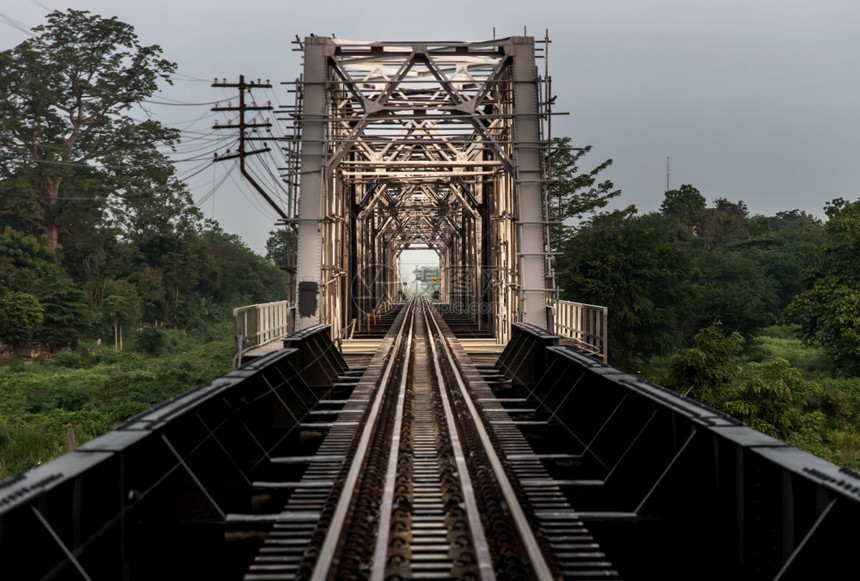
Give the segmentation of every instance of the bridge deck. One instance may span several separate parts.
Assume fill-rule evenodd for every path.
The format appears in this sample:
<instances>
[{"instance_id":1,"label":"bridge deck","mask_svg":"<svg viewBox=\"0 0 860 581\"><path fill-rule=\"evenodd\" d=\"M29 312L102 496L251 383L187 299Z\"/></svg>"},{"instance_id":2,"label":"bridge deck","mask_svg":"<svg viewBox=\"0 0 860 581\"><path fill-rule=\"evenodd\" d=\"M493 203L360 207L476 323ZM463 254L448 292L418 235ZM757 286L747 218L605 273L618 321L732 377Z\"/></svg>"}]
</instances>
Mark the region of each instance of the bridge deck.
<instances>
[{"instance_id":1,"label":"bridge deck","mask_svg":"<svg viewBox=\"0 0 860 581\"><path fill-rule=\"evenodd\" d=\"M657 386L624 374L594 357L561 345L559 336L519 322L501 354L482 337L461 340L462 374L487 386L473 393L485 429L500 440L499 459L523 495L543 503L528 514L553 551L569 556L593 543L595 559L577 561L596 565L602 552L624 579L788 579L835 578L855 566L855 550L860 538L860 475L770 438L725 415ZM164 578L166 562L173 578L247 579L249 562L262 554L262 568L328 513L320 507L338 491L352 440L336 436L357 429L374 386L359 383L380 361L379 353L343 353L329 340L326 326L288 336L284 348L255 359L206 386L152 408L78 450L0 484L0 562L7 571L26 571L25 579L120 578L130 570L135 578ZM519 432L529 446L505 448ZM284 511L290 500L305 510ZM570 560L570 578L581 573Z\"/></svg>"},{"instance_id":2,"label":"bridge deck","mask_svg":"<svg viewBox=\"0 0 860 581\"><path fill-rule=\"evenodd\" d=\"M460 342L466 352L481 362L494 362L503 351L505 346L496 343L494 339L484 338L460 338ZM351 358L355 361L364 360L365 356L369 356L378 351L380 344L380 339L354 339L341 341L340 348L342 355L347 359ZM265 356L283 349L285 336L249 350L242 355L243 363Z\"/></svg>"}]
</instances>

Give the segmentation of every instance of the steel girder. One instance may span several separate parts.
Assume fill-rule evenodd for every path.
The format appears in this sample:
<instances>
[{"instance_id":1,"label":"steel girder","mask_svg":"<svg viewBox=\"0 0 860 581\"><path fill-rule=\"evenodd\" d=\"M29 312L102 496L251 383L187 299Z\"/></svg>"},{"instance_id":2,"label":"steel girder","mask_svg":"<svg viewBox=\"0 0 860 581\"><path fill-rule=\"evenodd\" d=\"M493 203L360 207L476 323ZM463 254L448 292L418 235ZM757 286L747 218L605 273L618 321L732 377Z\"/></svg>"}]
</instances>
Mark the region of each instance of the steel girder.
<instances>
[{"instance_id":1,"label":"steel girder","mask_svg":"<svg viewBox=\"0 0 860 581\"><path fill-rule=\"evenodd\" d=\"M506 342L511 322L522 321L545 327L545 305L550 288L547 263L543 119L533 37L515 37L483 42L356 42L327 37L305 38L301 129L301 175L298 226L298 329L326 322L337 340L353 319L359 322L398 299L399 281L397 259L406 248L430 248L440 254L443 299L473 315L476 321L495 331L500 342Z\"/></svg>"}]
</instances>

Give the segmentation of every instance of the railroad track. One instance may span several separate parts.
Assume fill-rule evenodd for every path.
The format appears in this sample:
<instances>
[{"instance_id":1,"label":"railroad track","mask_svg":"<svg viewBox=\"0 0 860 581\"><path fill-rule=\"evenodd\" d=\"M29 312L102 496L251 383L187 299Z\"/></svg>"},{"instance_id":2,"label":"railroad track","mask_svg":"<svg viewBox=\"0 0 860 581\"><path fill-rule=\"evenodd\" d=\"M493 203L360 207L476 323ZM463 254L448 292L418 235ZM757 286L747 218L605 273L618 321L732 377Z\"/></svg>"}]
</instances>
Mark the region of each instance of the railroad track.
<instances>
[{"instance_id":1,"label":"railroad track","mask_svg":"<svg viewBox=\"0 0 860 581\"><path fill-rule=\"evenodd\" d=\"M285 338L283 349L240 367L216 381L148 410L69 454L0 483L0 564L17 579L221 579L235 581L286 579L618 579L704 579L780 580L840 578L855 565L853 526L860 517L860 475L761 434L730 417L557 344L557 337L538 327L517 323L503 353L491 364L472 360L431 304L417 300L385 314L394 322L373 357L348 364L321 324Z\"/></svg>"},{"instance_id":2,"label":"railroad track","mask_svg":"<svg viewBox=\"0 0 860 581\"><path fill-rule=\"evenodd\" d=\"M281 512L258 515L227 515L232 523L271 521L271 528L243 579L247 581L282 579L484 579L616 579L620 577L552 479L505 408L469 360L429 301L418 297L404 306L378 352L364 370L352 370L337 382L344 392L343 398L322 401L303 429L325 433L313 456L271 458L272 463L307 465L299 480L254 482L258 494L289 490L288 499Z\"/></svg>"}]
</instances>

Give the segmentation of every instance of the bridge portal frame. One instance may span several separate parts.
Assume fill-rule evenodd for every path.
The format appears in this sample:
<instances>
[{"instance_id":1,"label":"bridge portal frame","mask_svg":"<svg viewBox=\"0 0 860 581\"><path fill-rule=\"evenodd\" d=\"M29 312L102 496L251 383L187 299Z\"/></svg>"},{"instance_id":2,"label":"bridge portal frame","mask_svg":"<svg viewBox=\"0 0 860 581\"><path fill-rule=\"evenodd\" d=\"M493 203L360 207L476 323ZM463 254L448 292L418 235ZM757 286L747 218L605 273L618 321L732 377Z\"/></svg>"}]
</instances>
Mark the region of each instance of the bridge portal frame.
<instances>
[{"instance_id":1,"label":"bridge portal frame","mask_svg":"<svg viewBox=\"0 0 860 581\"><path fill-rule=\"evenodd\" d=\"M312 36L300 43L304 59L300 113L301 151L297 232L297 296L296 330L327 323L336 341L399 298L398 257L405 248L433 248L440 256L442 299L471 315L478 325L493 331L499 343L506 343L512 323L520 321L547 328L547 306L556 294L549 252L545 154L549 139L544 125L550 114L545 79L539 75L534 37L518 36L483 42L362 42Z\"/></svg>"}]
</instances>

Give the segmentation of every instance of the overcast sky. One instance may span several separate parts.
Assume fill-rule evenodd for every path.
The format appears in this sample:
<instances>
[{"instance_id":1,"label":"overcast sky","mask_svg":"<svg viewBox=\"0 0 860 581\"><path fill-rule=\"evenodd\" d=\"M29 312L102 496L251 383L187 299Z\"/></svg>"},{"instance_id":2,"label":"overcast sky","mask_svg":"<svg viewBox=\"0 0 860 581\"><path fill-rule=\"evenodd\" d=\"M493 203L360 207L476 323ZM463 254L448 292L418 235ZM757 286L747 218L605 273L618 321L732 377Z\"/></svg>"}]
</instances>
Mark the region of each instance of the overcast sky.
<instances>
[{"instance_id":1,"label":"overcast sky","mask_svg":"<svg viewBox=\"0 0 860 581\"><path fill-rule=\"evenodd\" d=\"M668 177L670 188L692 183L710 202L719 197L745 202L754 215L798 208L823 218L823 204L836 197L857 200L860 189L860 0L525 0L402 2L371 0L243 0L66 0L0 0L0 50L13 47L28 36L16 27L30 28L43 22L48 10L74 8L119 19L135 27L142 44L160 44L166 57L178 64L177 82L158 97L174 106L152 105L156 117L184 130L214 134L209 102L224 98L227 92L210 87L212 78L271 79L275 102L292 103L282 83L300 75L300 57L291 41L312 34L356 40L484 40L522 34L550 38L549 68L558 111L569 114L553 118L553 136L570 136L577 145L593 145L588 167L611 157L615 162L604 175L624 192L613 208L635 203L642 213L660 208ZM276 216L226 162L209 166L206 160L180 163L180 175L195 175L188 182L205 213L261 254ZM207 152L199 134L187 134L199 139L180 153L190 158Z\"/></svg>"}]
</instances>

